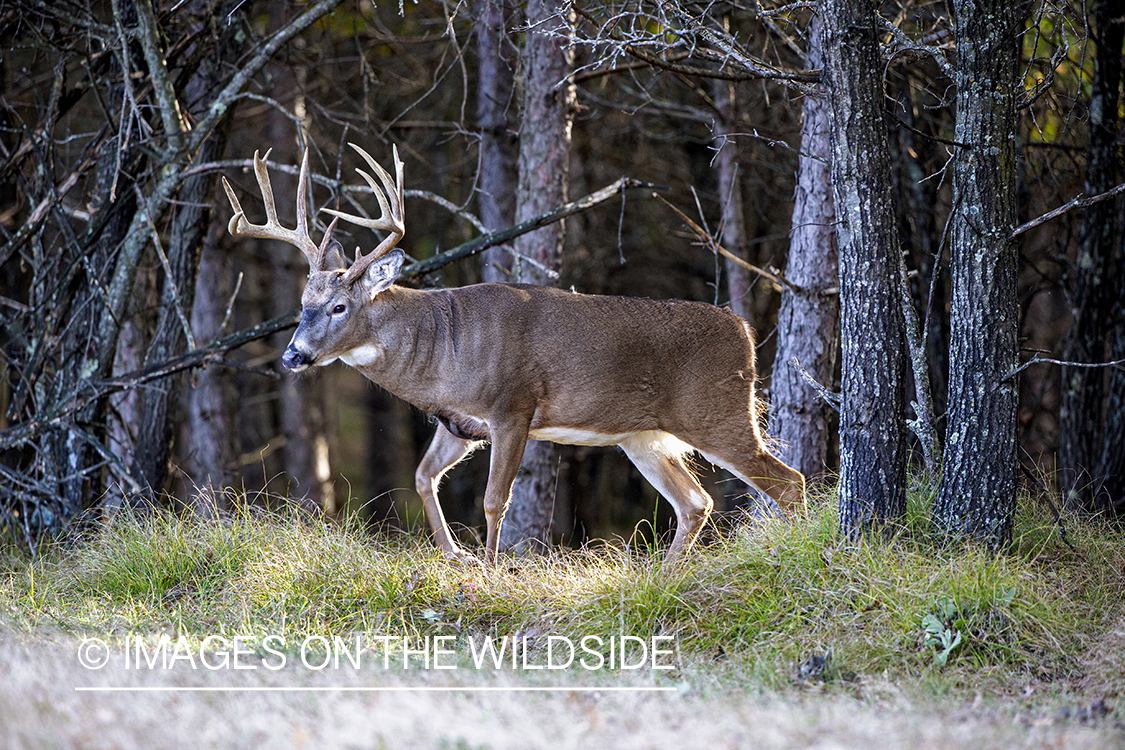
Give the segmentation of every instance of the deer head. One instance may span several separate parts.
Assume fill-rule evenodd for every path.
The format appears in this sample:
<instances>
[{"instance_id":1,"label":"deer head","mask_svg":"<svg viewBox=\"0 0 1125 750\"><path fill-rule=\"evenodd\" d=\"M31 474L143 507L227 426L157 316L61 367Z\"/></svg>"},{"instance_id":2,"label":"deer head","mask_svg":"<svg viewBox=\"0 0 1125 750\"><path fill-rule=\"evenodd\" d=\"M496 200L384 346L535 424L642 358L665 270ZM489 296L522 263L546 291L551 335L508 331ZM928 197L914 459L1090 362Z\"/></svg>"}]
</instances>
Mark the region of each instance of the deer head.
<instances>
[{"instance_id":1,"label":"deer head","mask_svg":"<svg viewBox=\"0 0 1125 750\"><path fill-rule=\"evenodd\" d=\"M349 144L367 163L383 185L378 184L372 175L357 169L377 198L381 211L380 219L371 219L328 209L322 209L335 217L318 245L309 236L307 213L308 179L308 150L304 154L299 175L296 204L297 224L295 229L286 228L279 222L266 161L270 152L261 158L255 151L254 166L267 217L266 224L256 225L248 221L233 189L224 176L223 185L234 212L227 229L233 236L277 239L300 248L308 261L310 269L308 281L302 296L302 319L282 358L285 367L295 371L328 364L358 347L368 346L363 311L398 277L405 255L394 247L405 233L403 209L403 164L393 147L394 179L366 151L354 144ZM338 218L360 226L388 232L387 237L371 252L365 255L357 246L355 260L349 265L338 242L332 236Z\"/></svg>"}]
</instances>

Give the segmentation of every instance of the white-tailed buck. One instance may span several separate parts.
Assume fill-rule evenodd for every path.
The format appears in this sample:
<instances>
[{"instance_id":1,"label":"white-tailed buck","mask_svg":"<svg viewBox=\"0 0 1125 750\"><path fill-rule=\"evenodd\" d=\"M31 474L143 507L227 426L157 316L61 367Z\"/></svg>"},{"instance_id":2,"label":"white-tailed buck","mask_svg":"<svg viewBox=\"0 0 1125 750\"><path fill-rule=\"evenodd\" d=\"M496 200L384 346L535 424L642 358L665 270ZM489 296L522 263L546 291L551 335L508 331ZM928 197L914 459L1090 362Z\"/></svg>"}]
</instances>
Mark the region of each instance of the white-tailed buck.
<instances>
[{"instance_id":1,"label":"white-tailed buck","mask_svg":"<svg viewBox=\"0 0 1125 750\"><path fill-rule=\"evenodd\" d=\"M235 236L278 239L302 248L310 265L300 324L283 356L283 364L294 372L340 360L442 423L416 471L416 484L438 544L449 558L465 557L447 524L436 496L441 476L480 445L491 441L491 465L483 504L487 521L486 555L496 556L499 531L528 439L589 446L619 445L638 469L673 506L679 523L668 556L688 551L712 509L712 501L684 460L693 450L762 490L790 514L804 505L804 477L771 454L760 433L755 402L755 347L748 324L727 310L703 303L583 295L546 287L512 284L482 284L453 289L419 290L394 285L405 257L395 246L404 234L402 163L394 150L394 179L363 150L351 144L381 181L358 169L382 207L379 220L324 209L341 220L389 233L375 250L349 264L332 236L335 219L318 246L309 236L307 221L307 151L300 169L295 230L279 224L265 160L255 155L255 171L268 216L265 225L250 224L230 184L222 181L234 211L228 230Z\"/></svg>"}]
</instances>

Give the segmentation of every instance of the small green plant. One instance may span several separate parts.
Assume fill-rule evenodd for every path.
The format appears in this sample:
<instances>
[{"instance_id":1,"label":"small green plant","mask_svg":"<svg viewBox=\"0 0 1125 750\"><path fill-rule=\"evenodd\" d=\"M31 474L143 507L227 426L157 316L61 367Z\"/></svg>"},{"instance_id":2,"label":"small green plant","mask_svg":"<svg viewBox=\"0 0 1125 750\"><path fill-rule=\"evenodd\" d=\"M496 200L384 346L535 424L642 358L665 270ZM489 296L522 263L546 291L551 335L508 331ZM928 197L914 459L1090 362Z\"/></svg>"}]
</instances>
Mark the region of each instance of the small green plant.
<instances>
[{"instance_id":1,"label":"small green plant","mask_svg":"<svg viewBox=\"0 0 1125 750\"><path fill-rule=\"evenodd\" d=\"M939 648L934 653L934 663L938 666L944 666L953 652L961 645L963 639L962 632L968 625L967 618L963 616L955 602L950 599L933 605L939 614L926 614L922 620L922 627L928 637L924 642L924 646L931 646Z\"/></svg>"}]
</instances>

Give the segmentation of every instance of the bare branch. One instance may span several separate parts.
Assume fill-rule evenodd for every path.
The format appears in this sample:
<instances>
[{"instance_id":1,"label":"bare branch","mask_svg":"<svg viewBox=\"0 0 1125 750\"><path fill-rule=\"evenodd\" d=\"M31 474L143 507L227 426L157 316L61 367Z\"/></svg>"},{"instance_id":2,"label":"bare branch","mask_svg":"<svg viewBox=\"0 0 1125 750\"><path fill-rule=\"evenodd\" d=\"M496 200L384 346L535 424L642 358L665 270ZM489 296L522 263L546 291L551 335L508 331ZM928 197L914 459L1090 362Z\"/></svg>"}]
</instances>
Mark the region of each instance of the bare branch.
<instances>
[{"instance_id":1,"label":"bare branch","mask_svg":"<svg viewBox=\"0 0 1125 750\"><path fill-rule=\"evenodd\" d=\"M710 234L674 205L662 197L654 193L653 196L670 208L692 231L702 241L723 257L730 260L738 265L771 281L779 288L784 286L797 293L803 292L780 274L775 274L747 262L716 242Z\"/></svg>"},{"instance_id":2,"label":"bare branch","mask_svg":"<svg viewBox=\"0 0 1125 750\"><path fill-rule=\"evenodd\" d=\"M1035 364L1046 363L1069 367L1084 368L1091 368L1114 367L1125 365L1125 359L1121 359L1113 361L1101 363L1083 363L1059 360L1041 357L1036 352L1029 361L1008 373L1001 378L999 382L1005 382Z\"/></svg>"},{"instance_id":3,"label":"bare branch","mask_svg":"<svg viewBox=\"0 0 1125 750\"><path fill-rule=\"evenodd\" d=\"M838 393L832 391L814 379L804 368L796 357L792 357L788 362L790 366L795 368L799 374L818 394L822 398L835 410L839 412L842 399L842 394Z\"/></svg>"},{"instance_id":4,"label":"bare branch","mask_svg":"<svg viewBox=\"0 0 1125 750\"><path fill-rule=\"evenodd\" d=\"M1008 239L1012 239L1030 230L1056 218L1072 210L1086 208L1102 201L1110 199L1125 192L1125 182L1107 191L1085 199L1081 195L1066 204L1021 225L1014 230Z\"/></svg>"}]
</instances>

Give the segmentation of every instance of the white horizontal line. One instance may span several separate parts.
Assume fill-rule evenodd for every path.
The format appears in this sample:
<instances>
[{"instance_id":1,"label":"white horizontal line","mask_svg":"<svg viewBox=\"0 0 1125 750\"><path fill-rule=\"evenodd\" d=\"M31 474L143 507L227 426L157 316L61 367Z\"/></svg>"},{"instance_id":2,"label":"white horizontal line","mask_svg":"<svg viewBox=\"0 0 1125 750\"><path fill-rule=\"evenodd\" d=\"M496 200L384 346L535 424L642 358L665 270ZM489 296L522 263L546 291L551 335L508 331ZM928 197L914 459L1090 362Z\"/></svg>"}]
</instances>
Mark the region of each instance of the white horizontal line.
<instances>
[{"instance_id":1,"label":"white horizontal line","mask_svg":"<svg viewBox=\"0 0 1125 750\"><path fill-rule=\"evenodd\" d=\"M348 692L622 692L626 691L639 692L655 692L676 691L677 687L662 687L650 686L638 687L616 686L603 687L591 686L556 687L523 686L505 687L500 686L458 687L395 686L287 687L211 686L189 687L158 686L152 687L83 687L77 686L73 689L77 692L329 692L333 691Z\"/></svg>"}]
</instances>

